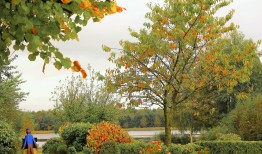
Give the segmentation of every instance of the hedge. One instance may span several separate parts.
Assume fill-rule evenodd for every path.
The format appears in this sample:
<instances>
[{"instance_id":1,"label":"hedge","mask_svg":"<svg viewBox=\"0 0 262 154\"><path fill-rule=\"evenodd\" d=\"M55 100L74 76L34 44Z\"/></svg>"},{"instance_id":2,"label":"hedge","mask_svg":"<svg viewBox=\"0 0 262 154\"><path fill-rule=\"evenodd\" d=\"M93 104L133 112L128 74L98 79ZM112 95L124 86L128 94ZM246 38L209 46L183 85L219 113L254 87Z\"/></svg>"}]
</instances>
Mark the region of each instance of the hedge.
<instances>
[{"instance_id":1,"label":"hedge","mask_svg":"<svg viewBox=\"0 0 262 154\"><path fill-rule=\"evenodd\" d=\"M257 154L262 153L262 141L204 141L200 142L196 142L195 144L197 144L203 147L207 147L209 149L209 153L212 154Z\"/></svg>"}]
</instances>

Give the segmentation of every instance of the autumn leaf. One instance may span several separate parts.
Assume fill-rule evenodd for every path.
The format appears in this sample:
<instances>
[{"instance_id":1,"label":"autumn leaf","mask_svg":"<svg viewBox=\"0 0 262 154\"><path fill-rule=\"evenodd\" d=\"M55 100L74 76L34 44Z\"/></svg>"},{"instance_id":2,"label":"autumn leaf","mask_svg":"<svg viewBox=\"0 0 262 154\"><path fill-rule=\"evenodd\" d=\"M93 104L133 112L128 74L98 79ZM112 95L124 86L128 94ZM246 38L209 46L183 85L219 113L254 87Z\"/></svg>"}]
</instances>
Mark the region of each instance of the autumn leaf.
<instances>
[{"instance_id":1,"label":"autumn leaf","mask_svg":"<svg viewBox=\"0 0 262 154\"><path fill-rule=\"evenodd\" d=\"M111 50L111 48L105 45L102 45L102 49L106 52L110 52Z\"/></svg>"},{"instance_id":2,"label":"autumn leaf","mask_svg":"<svg viewBox=\"0 0 262 154\"><path fill-rule=\"evenodd\" d=\"M174 49L175 45L173 42L169 44L171 49Z\"/></svg>"},{"instance_id":3,"label":"autumn leaf","mask_svg":"<svg viewBox=\"0 0 262 154\"><path fill-rule=\"evenodd\" d=\"M116 11L118 12L122 12L124 8L117 6L116 7Z\"/></svg>"},{"instance_id":4,"label":"autumn leaf","mask_svg":"<svg viewBox=\"0 0 262 154\"><path fill-rule=\"evenodd\" d=\"M35 36L37 34L37 30L34 26L31 31Z\"/></svg>"},{"instance_id":5,"label":"autumn leaf","mask_svg":"<svg viewBox=\"0 0 262 154\"><path fill-rule=\"evenodd\" d=\"M63 4L67 4L71 2L71 0L61 0Z\"/></svg>"},{"instance_id":6,"label":"autumn leaf","mask_svg":"<svg viewBox=\"0 0 262 154\"><path fill-rule=\"evenodd\" d=\"M73 64L73 66L71 66L71 69L76 72L79 72L81 70L81 66L79 62L78 61L74 61Z\"/></svg>"},{"instance_id":7,"label":"autumn leaf","mask_svg":"<svg viewBox=\"0 0 262 154\"><path fill-rule=\"evenodd\" d=\"M87 74L85 70L83 69L80 70L83 78L86 78L87 76Z\"/></svg>"},{"instance_id":8,"label":"autumn leaf","mask_svg":"<svg viewBox=\"0 0 262 154\"><path fill-rule=\"evenodd\" d=\"M92 6L91 2L89 0L85 0L83 1L78 5L84 10L87 8Z\"/></svg>"},{"instance_id":9,"label":"autumn leaf","mask_svg":"<svg viewBox=\"0 0 262 154\"><path fill-rule=\"evenodd\" d=\"M125 69L126 69L130 66L129 65L127 62L125 65Z\"/></svg>"},{"instance_id":10,"label":"autumn leaf","mask_svg":"<svg viewBox=\"0 0 262 154\"><path fill-rule=\"evenodd\" d=\"M138 86L140 88L145 88L145 84L143 83L138 83L137 87Z\"/></svg>"}]
</instances>

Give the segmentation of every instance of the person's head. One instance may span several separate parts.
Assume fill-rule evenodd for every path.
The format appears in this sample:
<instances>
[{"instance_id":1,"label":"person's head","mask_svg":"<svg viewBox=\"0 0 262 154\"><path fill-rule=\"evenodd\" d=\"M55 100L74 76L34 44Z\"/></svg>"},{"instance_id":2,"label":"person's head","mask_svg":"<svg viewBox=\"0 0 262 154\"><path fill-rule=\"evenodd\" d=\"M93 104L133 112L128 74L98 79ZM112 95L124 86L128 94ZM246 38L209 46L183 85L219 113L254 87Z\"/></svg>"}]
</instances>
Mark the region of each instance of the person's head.
<instances>
[{"instance_id":1,"label":"person's head","mask_svg":"<svg viewBox=\"0 0 262 154\"><path fill-rule=\"evenodd\" d=\"M27 134L31 133L31 129L30 128L26 128L26 132Z\"/></svg>"}]
</instances>

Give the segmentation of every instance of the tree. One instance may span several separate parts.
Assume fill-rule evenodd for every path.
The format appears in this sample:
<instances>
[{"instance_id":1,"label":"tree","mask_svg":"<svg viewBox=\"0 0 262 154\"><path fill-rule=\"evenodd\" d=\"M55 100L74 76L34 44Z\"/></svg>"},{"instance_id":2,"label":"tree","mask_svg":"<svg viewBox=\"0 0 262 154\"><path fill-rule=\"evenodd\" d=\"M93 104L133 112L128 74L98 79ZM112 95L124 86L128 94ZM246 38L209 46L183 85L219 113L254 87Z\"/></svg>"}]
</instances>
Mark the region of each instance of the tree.
<instances>
[{"instance_id":1,"label":"tree","mask_svg":"<svg viewBox=\"0 0 262 154\"><path fill-rule=\"evenodd\" d=\"M60 84L53 90L51 100L55 102L55 114L57 118L58 124L62 124L65 122L84 122L97 123L103 121L109 121L114 123L118 123L118 119L121 115L120 111L117 107L118 99L112 94L105 91L103 87L104 87L103 82L99 81L98 77L94 71L89 67L88 69L90 74L87 80L83 79L79 76L72 76L64 81L65 82L60 81Z\"/></svg>"},{"instance_id":2,"label":"tree","mask_svg":"<svg viewBox=\"0 0 262 154\"><path fill-rule=\"evenodd\" d=\"M0 3L0 8L1 12L0 17L1 18L0 25L0 66L10 63L9 58L11 51L10 46L16 51L21 50L27 50L29 54L28 60L33 61L39 56L44 60L43 72L45 68L45 65L51 62L58 69L71 67L71 60L63 55L53 44L53 41L66 41L72 39L78 40L77 34L82 30L82 26L86 26L89 20L92 19L96 22L101 20L104 16L118 12L122 12L123 8L118 6L115 1L107 0L103 1L87 0L2 0Z\"/></svg>"},{"instance_id":3,"label":"tree","mask_svg":"<svg viewBox=\"0 0 262 154\"><path fill-rule=\"evenodd\" d=\"M35 130L53 130L55 123L55 119L57 118L55 118L53 110L49 110L47 111L41 110L43 111L32 112L34 118Z\"/></svg>"},{"instance_id":4,"label":"tree","mask_svg":"<svg viewBox=\"0 0 262 154\"><path fill-rule=\"evenodd\" d=\"M22 125L21 129L19 133L22 134L26 134L25 130L27 129L25 128L29 128L33 129L34 127L34 121L33 116L31 112L24 112L20 115L21 117L21 121Z\"/></svg>"},{"instance_id":5,"label":"tree","mask_svg":"<svg viewBox=\"0 0 262 154\"><path fill-rule=\"evenodd\" d=\"M140 126L143 128L147 126L147 119L144 115L140 120Z\"/></svg>"},{"instance_id":6,"label":"tree","mask_svg":"<svg viewBox=\"0 0 262 154\"><path fill-rule=\"evenodd\" d=\"M243 101L247 98L257 93L262 93L261 89L262 83L261 85L262 72L261 74L262 69L262 65L260 60L259 59L259 51L258 51L256 56L251 60L253 60L253 64L252 72L250 76L250 80L240 83L234 87L231 93L229 93L225 90L214 93L215 96L216 94L216 98L217 99L213 100L217 102L217 107L218 113L222 119L223 115L220 114L224 114L230 113L229 112L233 109L234 109L237 103L238 102ZM228 41L229 43L225 44L227 52L232 52L232 54L234 54L233 50L243 50L246 43L247 45L248 43L253 40L249 40L245 39L245 37L243 33L237 31L233 31L229 36ZM243 65L243 63L235 63L235 64L238 69L239 65ZM233 61L232 59L230 63L234 63L234 59ZM237 58L241 58L240 54Z\"/></svg>"},{"instance_id":7,"label":"tree","mask_svg":"<svg viewBox=\"0 0 262 154\"><path fill-rule=\"evenodd\" d=\"M0 112L0 119L6 121L10 122L12 125L15 120L16 120L18 113L18 105L21 101L25 100L25 98L28 93L22 92L19 86L23 83L26 82L21 79L21 74L15 70L17 68L14 66L3 65L1 66L0 67L0 89L2 89L0 92L0 107L1 105ZM15 57L11 59L8 61L12 61L16 58Z\"/></svg>"},{"instance_id":8,"label":"tree","mask_svg":"<svg viewBox=\"0 0 262 154\"><path fill-rule=\"evenodd\" d=\"M262 108L262 96L261 94L254 97L251 97L244 102L240 103L237 104L235 109L232 110L227 116L223 118L218 126L213 128L207 132L203 134L203 137L208 136L208 139L216 139L219 135L220 134L231 134L229 133L238 134L241 138L243 140L247 140L251 141L258 140L262 140L262 133L261 129L262 125L262 114L261 116Z\"/></svg>"},{"instance_id":9,"label":"tree","mask_svg":"<svg viewBox=\"0 0 262 154\"><path fill-rule=\"evenodd\" d=\"M159 116L157 115L155 115L154 120L154 127L160 127L161 125L161 120Z\"/></svg>"},{"instance_id":10,"label":"tree","mask_svg":"<svg viewBox=\"0 0 262 154\"><path fill-rule=\"evenodd\" d=\"M235 86L239 83L248 81L252 68L252 60L255 55L257 45L251 41L246 42L241 50L233 48L233 51L228 52L225 45L229 39L224 35L235 29L234 23L227 24L233 14L232 10L224 17L215 17L215 13L221 8L230 4L231 1L219 0L204 0L200 1L190 0L186 1L172 0L165 0L164 6L148 4L151 11L145 15L151 21L143 24L146 27L137 32L130 30L130 34L138 40L136 42L120 41L122 48L118 57L113 51L109 60L117 65L115 70L108 70L106 79L108 90L120 93L130 100L130 104L137 105L142 104L151 105L155 104L163 108L165 124L166 145L171 144L171 137L172 115L180 104L188 105L207 100L212 97L212 92L217 91L226 90L230 93ZM104 51L109 51L112 49L104 45ZM236 67L235 63L240 64Z\"/></svg>"},{"instance_id":11,"label":"tree","mask_svg":"<svg viewBox=\"0 0 262 154\"><path fill-rule=\"evenodd\" d=\"M209 100L202 102L193 103L188 106L179 105L176 113L174 113L176 127L181 129L181 131L190 130L190 135L193 132L199 131L204 129L208 129L217 125L222 118L228 114L231 110L235 108L236 104L241 102L254 93L259 92L261 79L262 78L261 73L261 63L259 60L258 54L257 56L253 58L254 63L253 64L254 66L252 70L252 74L250 76L250 81L240 83L233 88L232 92L228 92L225 88L225 90L213 92L213 98ZM243 50L243 46L252 40L245 39L244 35L240 32L236 31L232 31L228 36L228 43L225 43L226 51L231 54L233 54L232 50ZM234 63L234 60L230 59L232 64L234 64L237 68L243 63ZM191 140L192 142L192 135Z\"/></svg>"}]
</instances>

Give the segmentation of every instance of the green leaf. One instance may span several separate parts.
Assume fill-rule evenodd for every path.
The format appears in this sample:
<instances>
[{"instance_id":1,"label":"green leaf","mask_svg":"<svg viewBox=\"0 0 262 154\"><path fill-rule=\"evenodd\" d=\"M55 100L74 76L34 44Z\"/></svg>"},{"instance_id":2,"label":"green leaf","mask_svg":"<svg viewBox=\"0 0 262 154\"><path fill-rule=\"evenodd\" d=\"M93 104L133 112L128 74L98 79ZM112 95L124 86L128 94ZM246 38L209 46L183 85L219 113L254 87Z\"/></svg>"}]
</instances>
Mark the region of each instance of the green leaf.
<instances>
[{"instance_id":1,"label":"green leaf","mask_svg":"<svg viewBox=\"0 0 262 154\"><path fill-rule=\"evenodd\" d=\"M66 69L70 68L72 63L70 59L68 58L64 58L66 59L61 59L62 66L66 68Z\"/></svg>"},{"instance_id":2,"label":"green leaf","mask_svg":"<svg viewBox=\"0 0 262 154\"><path fill-rule=\"evenodd\" d=\"M38 55L35 54L30 54L28 57L29 60L31 61L35 61L36 60L36 56Z\"/></svg>"},{"instance_id":3,"label":"green leaf","mask_svg":"<svg viewBox=\"0 0 262 154\"><path fill-rule=\"evenodd\" d=\"M22 9L24 14L26 14L26 15L30 13L30 11L28 7L23 3L22 2L21 9Z\"/></svg>"},{"instance_id":4,"label":"green leaf","mask_svg":"<svg viewBox=\"0 0 262 154\"><path fill-rule=\"evenodd\" d=\"M47 65L50 61L50 58L47 56L44 61Z\"/></svg>"},{"instance_id":5,"label":"green leaf","mask_svg":"<svg viewBox=\"0 0 262 154\"><path fill-rule=\"evenodd\" d=\"M111 48L105 45L102 45L102 49L106 52L110 52L111 50Z\"/></svg>"},{"instance_id":6,"label":"green leaf","mask_svg":"<svg viewBox=\"0 0 262 154\"><path fill-rule=\"evenodd\" d=\"M10 3L7 2L5 5L7 9L10 9Z\"/></svg>"},{"instance_id":7,"label":"green leaf","mask_svg":"<svg viewBox=\"0 0 262 154\"><path fill-rule=\"evenodd\" d=\"M44 59L46 58L47 54L43 52L41 52L40 55L41 58Z\"/></svg>"},{"instance_id":8,"label":"green leaf","mask_svg":"<svg viewBox=\"0 0 262 154\"><path fill-rule=\"evenodd\" d=\"M62 66L61 62L58 61L54 62L55 69L56 67L59 71L62 67Z\"/></svg>"},{"instance_id":9,"label":"green leaf","mask_svg":"<svg viewBox=\"0 0 262 154\"><path fill-rule=\"evenodd\" d=\"M54 53L56 58L61 59L63 58L63 54L60 52L58 51Z\"/></svg>"},{"instance_id":10,"label":"green leaf","mask_svg":"<svg viewBox=\"0 0 262 154\"><path fill-rule=\"evenodd\" d=\"M13 47L14 50L19 50L20 49L19 45L16 45L16 43Z\"/></svg>"}]
</instances>

